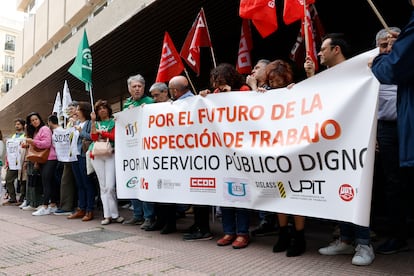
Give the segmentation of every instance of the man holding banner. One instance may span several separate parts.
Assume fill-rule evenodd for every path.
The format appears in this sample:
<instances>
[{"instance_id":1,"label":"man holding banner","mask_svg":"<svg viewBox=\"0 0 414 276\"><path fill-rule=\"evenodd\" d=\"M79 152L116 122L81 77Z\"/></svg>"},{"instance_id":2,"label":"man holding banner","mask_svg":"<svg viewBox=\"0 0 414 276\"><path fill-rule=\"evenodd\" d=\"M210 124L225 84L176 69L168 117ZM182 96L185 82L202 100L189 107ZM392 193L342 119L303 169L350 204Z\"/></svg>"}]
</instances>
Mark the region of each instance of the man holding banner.
<instances>
[{"instance_id":1,"label":"man holding banner","mask_svg":"<svg viewBox=\"0 0 414 276\"><path fill-rule=\"evenodd\" d=\"M355 224L342 222L338 225L340 226L340 239L336 240L328 246L319 249L319 253L323 255L354 254L352 261L352 264L357 265L368 265L372 263L375 257L372 245L370 245L370 232L369 227L360 226ZM322 43L321 48L318 54L321 64L330 68L343 62L347 59L350 52L350 48L342 34L333 33L325 36ZM308 77L315 75L315 65L311 59L307 56L304 67ZM353 240L357 245L355 249L352 244Z\"/></svg>"}]
</instances>

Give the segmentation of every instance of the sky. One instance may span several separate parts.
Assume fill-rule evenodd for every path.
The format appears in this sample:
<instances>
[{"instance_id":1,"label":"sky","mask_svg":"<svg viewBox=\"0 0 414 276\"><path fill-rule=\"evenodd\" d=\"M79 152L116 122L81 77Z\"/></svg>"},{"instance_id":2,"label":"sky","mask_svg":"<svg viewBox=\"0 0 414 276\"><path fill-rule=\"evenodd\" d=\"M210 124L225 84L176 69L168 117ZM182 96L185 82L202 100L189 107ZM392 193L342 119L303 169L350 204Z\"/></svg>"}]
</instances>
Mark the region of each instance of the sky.
<instances>
[{"instance_id":1,"label":"sky","mask_svg":"<svg viewBox=\"0 0 414 276\"><path fill-rule=\"evenodd\" d=\"M24 17L22 12L18 12L16 9L16 1L14 0L0 0L0 15L1 17L5 17L11 19L19 20L23 20Z\"/></svg>"}]
</instances>

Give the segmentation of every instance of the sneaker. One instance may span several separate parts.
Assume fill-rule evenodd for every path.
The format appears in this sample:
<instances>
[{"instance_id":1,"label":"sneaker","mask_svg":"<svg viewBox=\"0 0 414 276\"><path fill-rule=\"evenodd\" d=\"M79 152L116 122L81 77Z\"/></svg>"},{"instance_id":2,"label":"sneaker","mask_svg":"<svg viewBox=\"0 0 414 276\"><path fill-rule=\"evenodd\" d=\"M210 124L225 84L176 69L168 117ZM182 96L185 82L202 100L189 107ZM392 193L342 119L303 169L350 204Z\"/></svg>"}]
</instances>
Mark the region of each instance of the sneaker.
<instances>
[{"instance_id":1,"label":"sneaker","mask_svg":"<svg viewBox=\"0 0 414 276\"><path fill-rule=\"evenodd\" d=\"M123 223L125 219L121 216L119 216L116 218L111 220L117 223Z\"/></svg>"},{"instance_id":2,"label":"sneaker","mask_svg":"<svg viewBox=\"0 0 414 276\"><path fill-rule=\"evenodd\" d=\"M22 202L23 203L18 206L20 209L21 209L28 206L28 204L27 200L25 200Z\"/></svg>"},{"instance_id":3,"label":"sneaker","mask_svg":"<svg viewBox=\"0 0 414 276\"><path fill-rule=\"evenodd\" d=\"M376 249L376 252L380 254L386 254L384 255L394 254L400 252L408 251L410 250L406 241L404 240L402 240L393 238L386 241L382 244Z\"/></svg>"},{"instance_id":4,"label":"sneaker","mask_svg":"<svg viewBox=\"0 0 414 276\"><path fill-rule=\"evenodd\" d=\"M50 208L44 208L44 207L32 213L33 216L38 216L49 215L51 213L49 209Z\"/></svg>"},{"instance_id":5,"label":"sneaker","mask_svg":"<svg viewBox=\"0 0 414 276\"><path fill-rule=\"evenodd\" d=\"M190 233L184 234L183 239L186 241L198 241L209 240L213 239L213 235L209 232L204 233L202 232L198 229L198 230L192 233Z\"/></svg>"},{"instance_id":6,"label":"sneaker","mask_svg":"<svg viewBox=\"0 0 414 276\"><path fill-rule=\"evenodd\" d=\"M353 258L352 259L352 263L353 265L364 266L369 265L374 261L375 257L374 251L372 246L370 245L362 245L358 244L355 250L356 251Z\"/></svg>"},{"instance_id":7,"label":"sneaker","mask_svg":"<svg viewBox=\"0 0 414 276\"><path fill-rule=\"evenodd\" d=\"M331 255L348 254L352 254L355 252L353 246L349 244L347 244L343 242L338 239L333 242L328 246L323 248L321 248L318 250L320 254L325 255Z\"/></svg>"},{"instance_id":8,"label":"sneaker","mask_svg":"<svg viewBox=\"0 0 414 276\"><path fill-rule=\"evenodd\" d=\"M50 206L48 207L50 214L52 214L58 210L58 208L56 206L52 207Z\"/></svg>"},{"instance_id":9,"label":"sneaker","mask_svg":"<svg viewBox=\"0 0 414 276\"><path fill-rule=\"evenodd\" d=\"M264 221L262 222L261 222L259 226L251 231L251 235L254 236L260 237L273 235L277 235L278 233L278 228L273 225Z\"/></svg>"},{"instance_id":10,"label":"sneaker","mask_svg":"<svg viewBox=\"0 0 414 276\"><path fill-rule=\"evenodd\" d=\"M112 219L110 218L105 218L105 219L101 221L101 225L107 225L111 223L112 221Z\"/></svg>"},{"instance_id":11,"label":"sneaker","mask_svg":"<svg viewBox=\"0 0 414 276\"><path fill-rule=\"evenodd\" d=\"M72 214L72 212L71 211L67 211L62 209L58 209L54 212L53 213L54 215L63 216L67 216Z\"/></svg>"},{"instance_id":12,"label":"sneaker","mask_svg":"<svg viewBox=\"0 0 414 276\"><path fill-rule=\"evenodd\" d=\"M127 220L122 223L124 225L140 225L144 223L144 219L140 218L133 217Z\"/></svg>"},{"instance_id":13,"label":"sneaker","mask_svg":"<svg viewBox=\"0 0 414 276\"><path fill-rule=\"evenodd\" d=\"M131 203L127 203L123 205L120 207L123 209L128 209L131 205Z\"/></svg>"},{"instance_id":14,"label":"sneaker","mask_svg":"<svg viewBox=\"0 0 414 276\"><path fill-rule=\"evenodd\" d=\"M25 211L33 211L38 210L36 208L29 205L30 206L23 207L22 210Z\"/></svg>"},{"instance_id":15,"label":"sneaker","mask_svg":"<svg viewBox=\"0 0 414 276\"><path fill-rule=\"evenodd\" d=\"M132 204L127 208L132 211L134 210L134 209Z\"/></svg>"},{"instance_id":16,"label":"sneaker","mask_svg":"<svg viewBox=\"0 0 414 276\"><path fill-rule=\"evenodd\" d=\"M148 228L153 224L154 220L152 219L145 219L144 223L142 224L140 228L144 230Z\"/></svg>"}]
</instances>

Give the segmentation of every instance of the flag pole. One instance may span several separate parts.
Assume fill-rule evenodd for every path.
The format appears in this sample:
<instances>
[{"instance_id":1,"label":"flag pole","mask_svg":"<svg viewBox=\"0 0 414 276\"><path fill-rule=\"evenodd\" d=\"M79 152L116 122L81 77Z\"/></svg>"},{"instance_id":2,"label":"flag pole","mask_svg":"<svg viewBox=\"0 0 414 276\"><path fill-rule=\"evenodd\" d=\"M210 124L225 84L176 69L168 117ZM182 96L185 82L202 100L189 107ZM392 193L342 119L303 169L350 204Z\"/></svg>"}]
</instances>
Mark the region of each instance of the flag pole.
<instances>
[{"instance_id":1,"label":"flag pole","mask_svg":"<svg viewBox=\"0 0 414 276\"><path fill-rule=\"evenodd\" d=\"M210 47L212 57L213 61L214 68L218 67L217 66L214 52L213 47Z\"/></svg>"},{"instance_id":2,"label":"flag pole","mask_svg":"<svg viewBox=\"0 0 414 276\"><path fill-rule=\"evenodd\" d=\"M303 0L304 16L303 21L304 19L304 28L305 46L305 56L309 55L308 54L309 49L309 45L308 36L309 38L308 28L307 15L306 0Z\"/></svg>"},{"instance_id":3,"label":"flag pole","mask_svg":"<svg viewBox=\"0 0 414 276\"><path fill-rule=\"evenodd\" d=\"M390 30L389 27L386 23L384 19L381 15L376 7L372 1L373 0L367 0L372 9L376 15L383 26L387 31L389 34Z\"/></svg>"},{"instance_id":4,"label":"flag pole","mask_svg":"<svg viewBox=\"0 0 414 276\"><path fill-rule=\"evenodd\" d=\"M190 78L187 70L184 68L184 71L191 86L196 96L197 94L198 96L198 94L193 83Z\"/></svg>"},{"instance_id":5,"label":"flag pole","mask_svg":"<svg viewBox=\"0 0 414 276\"><path fill-rule=\"evenodd\" d=\"M94 108L94 103L92 89L92 85L90 84L88 84L89 88L90 99L92 108L93 111Z\"/></svg>"}]
</instances>

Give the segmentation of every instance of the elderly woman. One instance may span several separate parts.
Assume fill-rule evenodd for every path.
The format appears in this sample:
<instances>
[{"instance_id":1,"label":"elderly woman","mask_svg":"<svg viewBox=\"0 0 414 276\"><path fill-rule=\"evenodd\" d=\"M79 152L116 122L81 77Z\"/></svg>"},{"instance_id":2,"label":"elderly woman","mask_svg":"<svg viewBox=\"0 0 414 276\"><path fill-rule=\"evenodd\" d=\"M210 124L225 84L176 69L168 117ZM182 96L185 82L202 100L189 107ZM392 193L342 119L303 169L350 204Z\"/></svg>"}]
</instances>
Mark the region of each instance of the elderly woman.
<instances>
[{"instance_id":1,"label":"elderly woman","mask_svg":"<svg viewBox=\"0 0 414 276\"><path fill-rule=\"evenodd\" d=\"M112 154L104 156L92 156L92 164L95 170L99 182L101 201L102 201L104 218L101 222L102 226L109 224L113 221L120 223L124 221L123 217L119 216L115 186L115 162L114 151ZM98 100L95 105L95 112L91 112L91 140L94 141L92 148L95 147L95 143L98 141L106 141L108 138L113 148L114 144L115 130L115 122L112 116L112 109L106 100Z\"/></svg>"}]
</instances>

